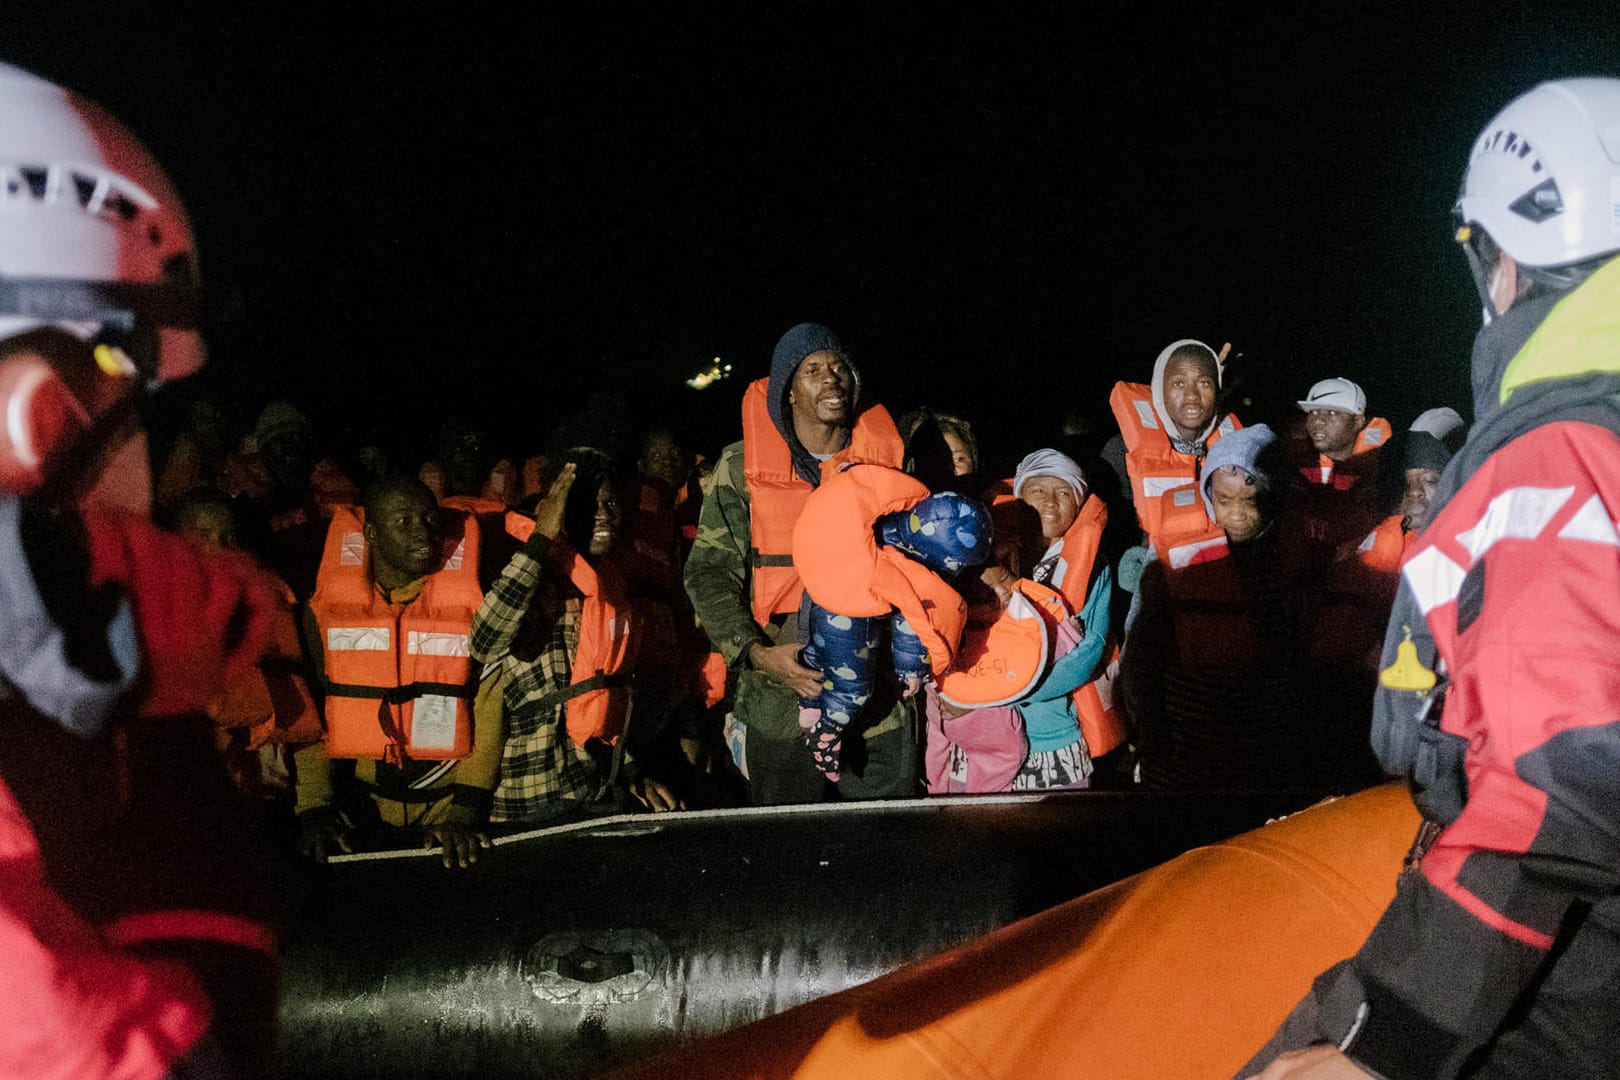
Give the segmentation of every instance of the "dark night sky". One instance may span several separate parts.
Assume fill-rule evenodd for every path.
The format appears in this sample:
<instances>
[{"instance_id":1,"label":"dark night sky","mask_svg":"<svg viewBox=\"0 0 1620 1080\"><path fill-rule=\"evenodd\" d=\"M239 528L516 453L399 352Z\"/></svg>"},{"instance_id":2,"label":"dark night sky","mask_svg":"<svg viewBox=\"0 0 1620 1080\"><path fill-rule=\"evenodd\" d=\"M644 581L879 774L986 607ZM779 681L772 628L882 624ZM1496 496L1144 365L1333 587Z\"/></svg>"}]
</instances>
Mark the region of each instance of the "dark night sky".
<instances>
[{"instance_id":1,"label":"dark night sky","mask_svg":"<svg viewBox=\"0 0 1620 1080\"><path fill-rule=\"evenodd\" d=\"M1119 377L1144 378L1159 347L1180 335L1238 343L1259 408L1294 399L1316 378L1345 373L1367 386L1374 410L1399 421L1441 400L1465 407L1467 353L1478 306L1447 219L1470 141L1497 107L1545 77L1620 73L1620 16L1604 6L1300 4L1294 14L1239 15L1240 5L1200 5L1196 15L1145 3L1011 7L630 4L446 5L416 16L414 5L20 4L9 1L0 55L90 94L127 121L165 163L192 211L210 286L241 301L214 339L214 379L245 406L289 394L331 424L362 411L423 434L452 407L483 407L525 449L594 389L617 389L646 415L687 425L707 449L735 437L739 383L696 394L679 382L716 354L761 375L776 335L801 318L824 320L842 334L887 402L942 404L975 419L1005 456L1031 448L1070 411L1106 416L1106 387Z\"/></svg>"}]
</instances>

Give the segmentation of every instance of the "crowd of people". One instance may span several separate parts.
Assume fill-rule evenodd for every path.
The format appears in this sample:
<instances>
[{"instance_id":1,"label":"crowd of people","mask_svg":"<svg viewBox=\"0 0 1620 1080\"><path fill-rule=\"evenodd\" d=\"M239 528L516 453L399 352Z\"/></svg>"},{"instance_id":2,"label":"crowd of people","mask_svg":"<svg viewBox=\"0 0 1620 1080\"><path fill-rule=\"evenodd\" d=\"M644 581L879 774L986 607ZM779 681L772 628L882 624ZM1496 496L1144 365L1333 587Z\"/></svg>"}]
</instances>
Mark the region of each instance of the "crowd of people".
<instances>
[{"instance_id":1,"label":"crowd of people","mask_svg":"<svg viewBox=\"0 0 1620 1080\"><path fill-rule=\"evenodd\" d=\"M981 447L970 419L918 407L898 417L863 397L859 367L831 329L806 322L781 335L767 375L742 392L741 439L703 463L669 427L499 459L493 435L463 417L444 417L427 461L391 461L379 446L326 445L296 403L270 401L241 437L215 400L198 396L156 473L156 520L210 552L234 551L273 581L276 629L263 661L229 685L212 711L229 771L266 819L310 856L414 842L442 847L446 865L470 865L493 835L610 812L1065 788L1353 790L1379 779L1366 732L1380 645L1400 566L1463 422L1454 410L1436 406L1396 437L1355 381L1334 375L1304 386L1288 423L1243 425L1223 391L1225 349L1179 339L1110 396L1119 433L1100 447ZM983 468L986 450L1020 463L1004 478Z\"/></svg>"},{"instance_id":2,"label":"crowd of people","mask_svg":"<svg viewBox=\"0 0 1620 1080\"><path fill-rule=\"evenodd\" d=\"M1013 475L988 473L970 419L919 408L896 419L864 395L860 368L832 330L810 322L789 328L741 402L741 436L703 468L670 430L645 431L634 456L613 445L574 445L497 461L477 424L446 416L430 461L394 461L372 444L328 455L297 404L269 402L244 440L203 400L153 479L137 404L147 387L192 375L202 364L190 227L159 166L101 109L25 72L0 65L8 227L0 232L0 544L0 705L0 942L6 955L0 1074L70 1077L255 1075L269 1068L274 1027L276 904L244 831L253 818L304 857L405 843L440 849L445 867L471 866L492 836L598 812L1077 788L1353 790L1388 772L1409 777L1428 821L1396 900L1359 954L1326 974L1253 1065L1269 1076L1616 1075L1607 1021L1615 1006L1615 694L1616 402L1620 81L1548 83L1513 103L1480 137L1457 208L1488 322L1476 345L1474 427L1439 402L1397 435L1350 377L1303 373L1296 413L1246 425L1222 391L1227 348L1177 339L1112 390L1118 435L1092 454L1039 445L1006 447Z\"/></svg>"}]
</instances>

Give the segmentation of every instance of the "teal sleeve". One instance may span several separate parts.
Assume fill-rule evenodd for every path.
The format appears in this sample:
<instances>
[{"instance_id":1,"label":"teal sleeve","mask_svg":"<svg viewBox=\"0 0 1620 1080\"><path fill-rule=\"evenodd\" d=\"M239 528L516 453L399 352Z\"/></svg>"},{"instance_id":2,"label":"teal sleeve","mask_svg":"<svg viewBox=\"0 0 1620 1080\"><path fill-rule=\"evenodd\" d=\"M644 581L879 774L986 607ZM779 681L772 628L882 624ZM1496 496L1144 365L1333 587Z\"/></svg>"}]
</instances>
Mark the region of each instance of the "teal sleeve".
<instances>
[{"instance_id":1,"label":"teal sleeve","mask_svg":"<svg viewBox=\"0 0 1620 1080\"><path fill-rule=\"evenodd\" d=\"M1113 585L1111 569L1104 567L1098 575L1079 616L1082 629L1081 639L1069 652L1056 660L1045 678L1020 705L1064 698L1093 678L1106 649L1109 624L1109 609Z\"/></svg>"}]
</instances>

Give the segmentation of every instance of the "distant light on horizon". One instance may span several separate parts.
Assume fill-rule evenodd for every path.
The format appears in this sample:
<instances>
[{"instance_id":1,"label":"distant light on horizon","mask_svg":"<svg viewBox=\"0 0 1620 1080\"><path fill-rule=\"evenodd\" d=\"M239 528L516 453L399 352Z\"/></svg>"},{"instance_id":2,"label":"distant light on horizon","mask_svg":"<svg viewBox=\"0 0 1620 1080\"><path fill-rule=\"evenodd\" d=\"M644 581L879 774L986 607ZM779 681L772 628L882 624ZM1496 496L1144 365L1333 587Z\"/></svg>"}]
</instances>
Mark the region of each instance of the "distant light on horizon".
<instances>
[{"instance_id":1,"label":"distant light on horizon","mask_svg":"<svg viewBox=\"0 0 1620 1080\"><path fill-rule=\"evenodd\" d=\"M729 377L732 370L732 365L724 362L721 358L716 356L709 367L685 381L686 385L696 390L702 390L717 382Z\"/></svg>"}]
</instances>

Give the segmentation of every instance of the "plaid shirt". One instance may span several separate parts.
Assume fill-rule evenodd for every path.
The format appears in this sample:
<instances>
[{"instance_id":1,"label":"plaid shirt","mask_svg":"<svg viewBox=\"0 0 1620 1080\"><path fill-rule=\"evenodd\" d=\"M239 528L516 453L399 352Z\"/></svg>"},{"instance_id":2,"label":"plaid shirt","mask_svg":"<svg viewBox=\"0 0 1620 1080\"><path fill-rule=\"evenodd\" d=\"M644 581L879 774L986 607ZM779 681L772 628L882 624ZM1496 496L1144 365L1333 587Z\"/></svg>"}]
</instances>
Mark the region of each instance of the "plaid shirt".
<instances>
[{"instance_id":1,"label":"plaid shirt","mask_svg":"<svg viewBox=\"0 0 1620 1080\"><path fill-rule=\"evenodd\" d=\"M473 658L484 663L499 662L503 667L506 732L499 783L494 793L491 821L521 821L561 800L591 800L603 779L592 758L568 736L564 728L565 704L543 705L542 698L570 686L572 663L578 644L582 599L563 581L545 571L545 539L538 534L514 555L484 599L472 623L469 645Z\"/></svg>"}]
</instances>

